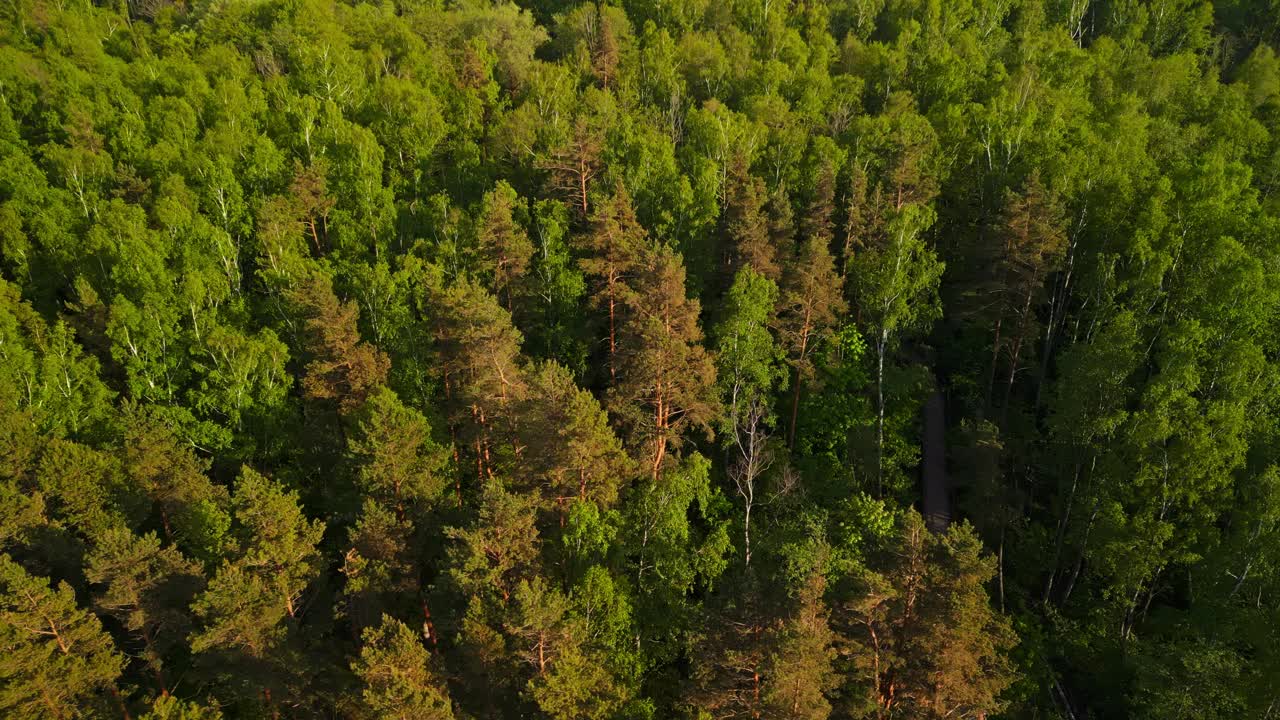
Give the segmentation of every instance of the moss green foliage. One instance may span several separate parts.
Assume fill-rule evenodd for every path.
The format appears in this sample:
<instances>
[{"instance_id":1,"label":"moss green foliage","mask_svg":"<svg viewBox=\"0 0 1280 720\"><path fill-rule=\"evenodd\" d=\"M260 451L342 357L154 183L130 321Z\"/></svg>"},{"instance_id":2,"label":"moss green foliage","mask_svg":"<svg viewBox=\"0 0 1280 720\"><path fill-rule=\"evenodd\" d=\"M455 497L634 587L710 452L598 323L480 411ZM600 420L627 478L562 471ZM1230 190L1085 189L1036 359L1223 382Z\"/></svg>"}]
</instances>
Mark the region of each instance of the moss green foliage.
<instances>
[{"instance_id":1,"label":"moss green foliage","mask_svg":"<svg viewBox=\"0 0 1280 720\"><path fill-rule=\"evenodd\" d=\"M0 716L18 718L382 718L611 720L1273 717L1280 709L1280 372L1280 15L1274 0L380 0L15 0L0 3Z\"/></svg>"}]
</instances>

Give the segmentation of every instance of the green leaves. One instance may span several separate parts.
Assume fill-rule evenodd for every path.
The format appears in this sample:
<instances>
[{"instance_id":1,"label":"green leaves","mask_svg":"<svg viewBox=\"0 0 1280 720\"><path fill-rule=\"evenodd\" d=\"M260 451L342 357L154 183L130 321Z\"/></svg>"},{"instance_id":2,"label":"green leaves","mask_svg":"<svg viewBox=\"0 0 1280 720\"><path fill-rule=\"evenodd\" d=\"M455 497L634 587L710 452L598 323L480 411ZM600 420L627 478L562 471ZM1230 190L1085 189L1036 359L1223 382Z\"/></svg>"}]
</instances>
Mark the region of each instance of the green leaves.
<instances>
[{"instance_id":1,"label":"green leaves","mask_svg":"<svg viewBox=\"0 0 1280 720\"><path fill-rule=\"evenodd\" d=\"M448 480L445 470L448 459L446 450L433 441L430 426L420 413L403 405L395 393L385 387L372 393L357 416L358 432L350 442L350 449L358 459L361 490L370 498L386 507L394 508L400 517L405 517L407 508L415 507L417 515L437 501Z\"/></svg>"},{"instance_id":2,"label":"green leaves","mask_svg":"<svg viewBox=\"0 0 1280 720\"><path fill-rule=\"evenodd\" d=\"M95 616L76 606L73 589L64 582L52 589L47 579L30 575L6 554L0 557L0 649L4 650L0 664L0 709L13 718L77 717L92 712L91 708L103 702L106 693L113 690L125 662Z\"/></svg>"},{"instance_id":3,"label":"green leaves","mask_svg":"<svg viewBox=\"0 0 1280 720\"><path fill-rule=\"evenodd\" d=\"M352 665L352 669L365 685L362 694L365 706L378 717L403 719L448 720L454 717L450 700L442 679L438 677L431 656L413 631L396 619L384 615L380 626L367 628L362 635L363 647L358 660Z\"/></svg>"}]
</instances>

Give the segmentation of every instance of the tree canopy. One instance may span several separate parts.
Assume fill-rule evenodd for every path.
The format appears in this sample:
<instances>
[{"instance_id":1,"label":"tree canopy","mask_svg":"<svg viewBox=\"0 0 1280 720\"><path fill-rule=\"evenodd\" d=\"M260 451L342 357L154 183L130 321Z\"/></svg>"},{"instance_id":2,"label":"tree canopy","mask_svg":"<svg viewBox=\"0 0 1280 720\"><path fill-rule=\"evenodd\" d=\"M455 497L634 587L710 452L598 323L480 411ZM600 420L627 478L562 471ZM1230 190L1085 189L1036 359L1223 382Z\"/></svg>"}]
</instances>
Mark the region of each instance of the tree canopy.
<instances>
[{"instance_id":1,"label":"tree canopy","mask_svg":"<svg viewBox=\"0 0 1280 720\"><path fill-rule=\"evenodd\" d=\"M241 1L0 2L0 716L18 718L386 718L600 720L877 720L1273 717L1280 702L1280 412L1280 22L1275 0L668 0L261 0Z\"/></svg>"}]
</instances>

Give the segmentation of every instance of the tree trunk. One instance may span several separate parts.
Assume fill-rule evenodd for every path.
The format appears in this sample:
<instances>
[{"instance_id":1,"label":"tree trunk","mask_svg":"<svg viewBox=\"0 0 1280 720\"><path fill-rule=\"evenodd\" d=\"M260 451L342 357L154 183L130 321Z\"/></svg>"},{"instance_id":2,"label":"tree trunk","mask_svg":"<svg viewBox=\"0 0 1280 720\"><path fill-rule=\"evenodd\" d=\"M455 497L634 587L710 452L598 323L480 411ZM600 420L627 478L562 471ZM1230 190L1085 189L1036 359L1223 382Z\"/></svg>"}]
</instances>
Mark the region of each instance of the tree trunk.
<instances>
[{"instance_id":1,"label":"tree trunk","mask_svg":"<svg viewBox=\"0 0 1280 720\"><path fill-rule=\"evenodd\" d=\"M798 366L796 369L796 377L794 385L793 398L790 424L788 438L788 447L794 448L798 418L798 409L801 391L801 374Z\"/></svg>"},{"instance_id":2,"label":"tree trunk","mask_svg":"<svg viewBox=\"0 0 1280 720\"><path fill-rule=\"evenodd\" d=\"M883 490L882 484L883 478L883 450L885 405L883 388L884 368L884 363L888 334L887 328L883 328L877 341L877 480L877 496L881 495Z\"/></svg>"},{"instance_id":3,"label":"tree trunk","mask_svg":"<svg viewBox=\"0 0 1280 720\"><path fill-rule=\"evenodd\" d=\"M1050 571L1042 595L1042 604L1047 606L1057 572L1066 531L1069 521L1080 471L1080 465L1077 464L1074 471L1072 483L1062 515L1059 521L1055 539L1055 546L1053 560L1050 566Z\"/></svg>"},{"instance_id":4,"label":"tree trunk","mask_svg":"<svg viewBox=\"0 0 1280 720\"><path fill-rule=\"evenodd\" d=\"M1001 337L1001 332L1003 317L997 319L994 330L994 335L986 396L985 406L989 412L992 407L995 377L997 370L999 352Z\"/></svg>"}]
</instances>

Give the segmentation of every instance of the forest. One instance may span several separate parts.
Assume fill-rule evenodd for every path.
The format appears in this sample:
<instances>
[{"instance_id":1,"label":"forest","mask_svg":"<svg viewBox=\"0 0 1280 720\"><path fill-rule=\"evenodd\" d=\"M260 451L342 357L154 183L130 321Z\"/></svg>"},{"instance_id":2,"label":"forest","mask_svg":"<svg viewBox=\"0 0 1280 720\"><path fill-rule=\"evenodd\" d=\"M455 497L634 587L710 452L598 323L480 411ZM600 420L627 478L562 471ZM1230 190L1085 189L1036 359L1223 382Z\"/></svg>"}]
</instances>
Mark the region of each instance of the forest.
<instances>
[{"instance_id":1,"label":"forest","mask_svg":"<svg viewBox=\"0 0 1280 720\"><path fill-rule=\"evenodd\" d=\"M7 0L0 4L0 717L27 719L1019 720L1280 718L1280 0Z\"/></svg>"}]
</instances>

